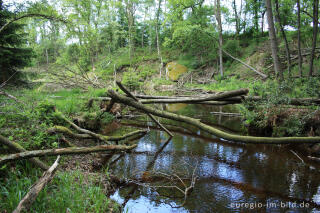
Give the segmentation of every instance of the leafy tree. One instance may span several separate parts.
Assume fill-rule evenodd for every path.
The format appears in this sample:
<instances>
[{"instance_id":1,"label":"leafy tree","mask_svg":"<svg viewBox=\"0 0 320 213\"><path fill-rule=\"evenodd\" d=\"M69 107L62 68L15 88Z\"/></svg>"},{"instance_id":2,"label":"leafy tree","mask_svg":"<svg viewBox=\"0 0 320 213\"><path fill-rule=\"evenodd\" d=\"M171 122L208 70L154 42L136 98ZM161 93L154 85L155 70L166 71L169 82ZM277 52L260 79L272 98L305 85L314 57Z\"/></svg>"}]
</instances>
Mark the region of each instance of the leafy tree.
<instances>
[{"instance_id":1,"label":"leafy tree","mask_svg":"<svg viewBox=\"0 0 320 213\"><path fill-rule=\"evenodd\" d=\"M13 74L15 78L18 76L17 72L19 68L22 68L30 64L32 58L34 54L31 48L25 48L27 42L25 38L26 35L23 30L24 25L14 22L10 24L0 32L0 75L1 77L0 82L6 82ZM4 26L7 22L13 18L15 14L11 12L3 5L3 1L0 0L0 27Z\"/></svg>"}]
</instances>

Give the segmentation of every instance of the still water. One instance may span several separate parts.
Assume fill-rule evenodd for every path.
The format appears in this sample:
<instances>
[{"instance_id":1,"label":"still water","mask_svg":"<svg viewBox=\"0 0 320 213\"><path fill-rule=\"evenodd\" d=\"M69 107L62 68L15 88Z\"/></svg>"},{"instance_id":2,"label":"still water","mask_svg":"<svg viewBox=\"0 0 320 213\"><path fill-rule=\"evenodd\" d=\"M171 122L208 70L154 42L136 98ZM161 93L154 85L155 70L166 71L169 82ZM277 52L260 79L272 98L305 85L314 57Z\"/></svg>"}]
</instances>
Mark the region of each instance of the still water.
<instances>
[{"instance_id":1,"label":"still water","mask_svg":"<svg viewBox=\"0 0 320 213\"><path fill-rule=\"evenodd\" d=\"M248 145L229 142L200 131L194 127L171 121L167 121L166 125L175 135L169 142L166 133L159 130L150 122L140 121L129 122L123 121L123 126L136 126L146 128L149 124L150 132L138 141L138 146L132 153L125 156L109 169L117 176L133 182L139 182L139 185L132 185L120 188L110 197L123 205L123 211L135 213L152 212L263 212L320 212L320 167L307 161L302 162L291 150L288 146L266 145ZM219 112L236 113L235 108L229 106L221 107L212 107L200 105L167 105L166 110L198 118L203 122L230 132L243 134L241 117L227 114L215 114ZM191 184L191 179L196 177L194 189L187 198L185 204L181 207L184 200L183 195L177 188L168 188L150 187L155 185L169 186L169 178L163 178L165 175L178 176L181 180L177 178L173 184L183 190ZM150 174L161 176L161 178L148 178Z\"/></svg>"}]
</instances>

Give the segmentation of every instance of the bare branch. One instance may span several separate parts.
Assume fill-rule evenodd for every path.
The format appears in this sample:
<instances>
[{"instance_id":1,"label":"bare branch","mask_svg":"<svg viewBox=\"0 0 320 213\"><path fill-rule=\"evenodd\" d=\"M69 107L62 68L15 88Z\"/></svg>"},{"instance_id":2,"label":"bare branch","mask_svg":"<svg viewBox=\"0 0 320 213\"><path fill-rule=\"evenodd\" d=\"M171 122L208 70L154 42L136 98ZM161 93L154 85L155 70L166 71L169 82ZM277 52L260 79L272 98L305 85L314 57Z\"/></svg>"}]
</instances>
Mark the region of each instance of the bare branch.
<instances>
[{"instance_id":1,"label":"bare branch","mask_svg":"<svg viewBox=\"0 0 320 213\"><path fill-rule=\"evenodd\" d=\"M54 163L47 171L43 173L42 177L33 185L29 191L20 202L17 207L13 212L14 213L19 213L24 210L27 211L29 210L32 204L36 199L40 191L51 181L54 176L57 169L58 163L60 159L60 155L59 155Z\"/></svg>"}]
</instances>

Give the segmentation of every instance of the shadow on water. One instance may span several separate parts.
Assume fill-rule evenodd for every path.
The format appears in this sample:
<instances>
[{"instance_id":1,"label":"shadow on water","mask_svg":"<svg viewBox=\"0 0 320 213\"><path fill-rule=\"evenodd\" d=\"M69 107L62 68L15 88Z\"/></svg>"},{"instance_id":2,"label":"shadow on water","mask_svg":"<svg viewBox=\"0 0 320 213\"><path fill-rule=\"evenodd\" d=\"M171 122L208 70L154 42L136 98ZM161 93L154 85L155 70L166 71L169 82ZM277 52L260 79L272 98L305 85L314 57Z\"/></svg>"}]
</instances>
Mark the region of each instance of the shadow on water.
<instances>
[{"instance_id":1,"label":"shadow on water","mask_svg":"<svg viewBox=\"0 0 320 213\"><path fill-rule=\"evenodd\" d=\"M126 155L115 163L111 168L113 174L120 178L136 180L141 180L146 171L162 171L168 174L190 169L197 167L196 174L198 178L193 191L189 196L185 205L180 208L172 208L181 204L181 194L171 189L153 189L136 185L132 185L118 189L112 198L123 204L125 212L240 212L316 212L320 210L320 176L319 167L301 163L285 146L269 145L248 145L231 143L199 131L190 127L185 128L182 124L171 122L171 126L174 130L174 137L169 139L167 135L155 127L150 127L151 131L138 141L138 147L131 153ZM209 113L213 111L236 112L231 108L203 107L188 105L176 112L198 118L204 121L227 128L238 132L241 127L241 117L232 118ZM127 125L146 128L145 124L138 122L123 122ZM183 167L184 163L188 164L189 168Z\"/></svg>"}]
</instances>

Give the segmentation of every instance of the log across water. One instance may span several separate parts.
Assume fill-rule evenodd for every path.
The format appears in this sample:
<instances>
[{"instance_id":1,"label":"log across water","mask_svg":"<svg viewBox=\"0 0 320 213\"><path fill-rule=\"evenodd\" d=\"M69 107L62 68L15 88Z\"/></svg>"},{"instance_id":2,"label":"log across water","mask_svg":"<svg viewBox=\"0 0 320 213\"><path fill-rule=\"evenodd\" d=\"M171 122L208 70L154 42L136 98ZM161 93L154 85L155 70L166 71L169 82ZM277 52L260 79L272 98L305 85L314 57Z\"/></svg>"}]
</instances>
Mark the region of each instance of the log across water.
<instances>
[{"instance_id":1,"label":"log across water","mask_svg":"<svg viewBox=\"0 0 320 213\"><path fill-rule=\"evenodd\" d=\"M108 90L108 95L116 101L122 103L140 110L144 112L147 112L153 115L177 121L186 123L197 127L201 129L218 137L231 141L236 142L248 143L281 144L290 144L311 143L320 143L320 137L265 137L243 136L239 135L231 134L225 132L202 123L196 119L176 114L155 109L134 101L131 99L121 95L112 90Z\"/></svg>"}]
</instances>

